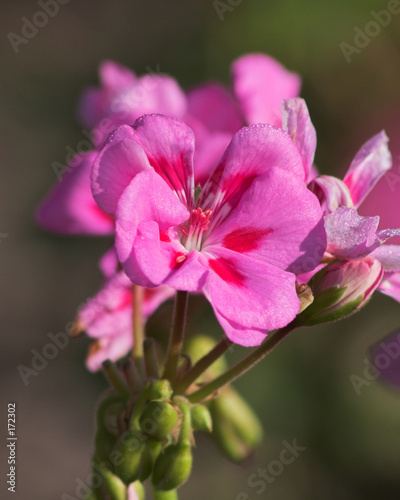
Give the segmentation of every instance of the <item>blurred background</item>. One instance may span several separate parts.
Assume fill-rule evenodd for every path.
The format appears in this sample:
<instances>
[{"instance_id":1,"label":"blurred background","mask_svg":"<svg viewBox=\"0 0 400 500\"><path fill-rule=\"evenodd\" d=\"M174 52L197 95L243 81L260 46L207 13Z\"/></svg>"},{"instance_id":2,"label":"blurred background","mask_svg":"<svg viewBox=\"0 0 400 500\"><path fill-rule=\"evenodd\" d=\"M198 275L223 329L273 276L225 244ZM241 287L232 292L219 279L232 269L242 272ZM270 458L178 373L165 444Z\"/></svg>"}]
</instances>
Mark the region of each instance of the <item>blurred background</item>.
<instances>
[{"instance_id":1,"label":"blurred background","mask_svg":"<svg viewBox=\"0 0 400 500\"><path fill-rule=\"evenodd\" d=\"M114 59L142 75L148 65L176 78L184 89L205 80L218 80L230 85L230 63L240 55L254 51L270 54L303 78L302 96L306 99L318 136L316 163L323 173L343 174L360 145L384 127L390 136L396 175L379 185L379 196L372 197L362 210L369 215L383 214L381 228L400 224L399 195L400 181L400 14L395 14L364 47L345 56L343 43L354 46L355 26L363 31L372 18L371 8L378 12L397 2L302 1L248 0L230 2L161 0L69 1L26 43L21 43L17 54L8 37L9 33L21 34L23 16L30 20L41 9L37 1L0 2L1 61L1 158L0 211L1 323L2 429L5 433L6 402L17 402L17 498L51 500L76 495L77 479L85 480L90 470L95 403L106 385L102 376L89 373L83 365L89 341L83 337L72 341L25 385L18 371L19 365L31 366L34 349L40 352L49 341L47 334L61 332L74 317L76 308L97 290L102 280L96 264L111 242L105 238L63 238L46 234L36 227L32 213L57 178L50 164L65 162L68 146L73 148L84 138L75 116L77 99L85 86L98 84L97 67L103 59ZM240 466L230 464L209 439L198 439L193 477L181 490L182 499L200 500L206 498L241 500L268 498L278 500L349 499L398 499L400 495L400 394L374 381L355 392L350 376L363 376L368 347L400 325L399 305L387 297L376 295L366 309L344 322L294 333L284 344L235 385L257 412L265 428L264 443L253 457ZM277 459L285 441L294 441L307 449L260 493L248 483L250 476ZM195 299L190 331L211 333L218 339L222 334L205 302ZM149 330L161 338L168 333L171 304L165 304L150 322ZM6 471L4 438L2 442L1 471ZM228 358L230 362L241 352L237 348ZM8 493L3 476L1 490Z\"/></svg>"}]
</instances>

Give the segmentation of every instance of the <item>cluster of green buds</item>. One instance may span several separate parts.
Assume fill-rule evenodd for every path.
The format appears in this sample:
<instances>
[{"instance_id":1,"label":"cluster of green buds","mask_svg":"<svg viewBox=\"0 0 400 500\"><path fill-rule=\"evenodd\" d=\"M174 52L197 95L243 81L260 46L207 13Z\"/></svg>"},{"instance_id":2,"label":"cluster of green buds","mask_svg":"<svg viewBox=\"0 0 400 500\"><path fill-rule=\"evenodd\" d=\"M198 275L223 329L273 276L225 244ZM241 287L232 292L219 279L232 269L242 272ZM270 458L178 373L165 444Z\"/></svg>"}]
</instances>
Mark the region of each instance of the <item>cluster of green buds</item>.
<instances>
[{"instance_id":1,"label":"cluster of green buds","mask_svg":"<svg viewBox=\"0 0 400 500\"><path fill-rule=\"evenodd\" d=\"M191 392L225 369L226 364L222 357L212 367L205 371L196 384L183 391L178 391L179 383L173 388L169 380L155 377L158 370L145 368L146 377L141 376L132 358L127 358L117 367L108 360L104 365L104 371L112 386L104 395L97 409L97 427L93 465L96 472L101 474L102 482L94 488L91 499L101 500L105 498L113 500L143 500L145 493L143 483L147 480L151 482L155 499L176 500L176 489L189 478L193 462L194 433L201 430L212 434L227 456L235 462L244 461L262 439L262 430L259 421L250 408L234 389L228 386L202 404L189 401ZM195 362L214 345L214 341L206 337L195 337L188 348L190 363Z\"/></svg>"}]
</instances>

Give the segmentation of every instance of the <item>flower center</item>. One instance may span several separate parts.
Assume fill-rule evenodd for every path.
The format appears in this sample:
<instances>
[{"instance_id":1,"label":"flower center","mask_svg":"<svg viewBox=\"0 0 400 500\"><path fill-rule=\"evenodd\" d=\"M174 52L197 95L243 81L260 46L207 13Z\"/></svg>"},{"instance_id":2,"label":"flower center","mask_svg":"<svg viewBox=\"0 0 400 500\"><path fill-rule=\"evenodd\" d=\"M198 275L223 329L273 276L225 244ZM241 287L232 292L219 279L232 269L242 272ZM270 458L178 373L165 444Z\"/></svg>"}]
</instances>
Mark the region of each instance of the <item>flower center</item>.
<instances>
[{"instance_id":1,"label":"flower center","mask_svg":"<svg viewBox=\"0 0 400 500\"><path fill-rule=\"evenodd\" d=\"M203 212L202 208L192 209L189 220L179 227L183 235L184 239L182 242L185 247L189 252L194 249L201 250L203 235L208 229L210 221L210 218L212 214L212 210L207 210Z\"/></svg>"}]
</instances>

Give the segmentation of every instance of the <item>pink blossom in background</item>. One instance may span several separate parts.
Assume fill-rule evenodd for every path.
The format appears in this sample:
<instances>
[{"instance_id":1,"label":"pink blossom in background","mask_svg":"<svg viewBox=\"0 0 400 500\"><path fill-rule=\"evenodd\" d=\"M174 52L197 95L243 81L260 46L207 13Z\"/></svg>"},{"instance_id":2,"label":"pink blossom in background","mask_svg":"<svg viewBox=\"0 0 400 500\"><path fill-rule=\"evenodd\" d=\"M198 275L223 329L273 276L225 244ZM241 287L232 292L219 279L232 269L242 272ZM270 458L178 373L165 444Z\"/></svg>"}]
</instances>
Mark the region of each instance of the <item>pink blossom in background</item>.
<instances>
[{"instance_id":1,"label":"pink blossom in background","mask_svg":"<svg viewBox=\"0 0 400 500\"><path fill-rule=\"evenodd\" d=\"M65 173L61 182L57 183L36 210L36 220L42 228L50 232L63 235L77 235L81 234L96 235L106 235L114 233L114 219L100 210L92 196L90 185L90 173L97 152L93 152L75 156L68 169Z\"/></svg>"},{"instance_id":2,"label":"pink blossom in background","mask_svg":"<svg viewBox=\"0 0 400 500\"><path fill-rule=\"evenodd\" d=\"M138 77L130 69L111 61L105 61L99 68L100 86L87 89L82 95L78 107L78 117L83 126L91 130L92 141L96 149L101 148L110 132L120 124L132 124L140 116L150 113L160 113L183 119L193 130L196 137L195 164L195 182L203 184L217 164L235 132L246 123L259 122L281 124L280 109L283 97L296 97L300 88L300 78L287 70L271 57L261 54L248 54L236 60L232 66L233 91L218 82L207 83L194 87L185 93L172 77L154 72ZM113 230L112 221L105 216L102 224L100 213L93 214L88 174L89 170L88 162L73 159L74 167L70 169L59 184L48 194L37 211L37 221L42 228L58 234L71 235L83 234L96 235L110 234ZM257 106L259 111L256 117L252 111L252 106Z\"/></svg>"},{"instance_id":3,"label":"pink blossom in background","mask_svg":"<svg viewBox=\"0 0 400 500\"><path fill-rule=\"evenodd\" d=\"M89 350L86 362L87 368L91 371L96 371L100 369L103 361L107 359L115 361L126 355L132 348L133 343L132 322L133 313L132 300L132 283L123 271L115 271L114 274L107 277L105 284L99 292L85 303L78 312L76 321L78 329L85 332L90 338L94 339ZM166 300L174 295L174 289L165 286L144 290L142 314L145 320ZM113 252L106 254L109 263Z\"/></svg>"},{"instance_id":4,"label":"pink blossom in background","mask_svg":"<svg viewBox=\"0 0 400 500\"><path fill-rule=\"evenodd\" d=\"M116 246L119 258L129 278L136 284L148 287L166 284L178 290L201 291L211 303L221 325L230 339L242 345L258 345L265 337L267 330L286 326L300 310L295 287L295 272L307 272L319 264L326 247L321 210L317 199L305 186L303 160L296 145L286 131L267 125L253 125L236 133L214 172L195 199L193 159L195 139L192 131L182 121L159 115L148 115L138 119L133 127L122 126L113 133L95 161L92 179L93 194L100 208L116 218Z\"/></svg>"}]
</instances>

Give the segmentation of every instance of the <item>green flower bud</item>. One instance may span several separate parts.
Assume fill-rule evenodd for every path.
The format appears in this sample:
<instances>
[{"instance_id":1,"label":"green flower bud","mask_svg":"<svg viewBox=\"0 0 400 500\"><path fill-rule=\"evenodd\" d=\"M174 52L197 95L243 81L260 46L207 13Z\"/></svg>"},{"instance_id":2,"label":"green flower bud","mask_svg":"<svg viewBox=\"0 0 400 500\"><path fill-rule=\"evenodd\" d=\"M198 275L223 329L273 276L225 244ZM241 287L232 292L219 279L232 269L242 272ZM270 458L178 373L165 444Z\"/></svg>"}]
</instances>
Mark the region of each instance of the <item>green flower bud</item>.
<instances>
[{"instance_id":1,"label":"green flower bud","mask_svg":"<svg viewBox=\"0 0 400 500\"><path fill-rule=\"evenodd\" d=\"M147 393L148 399L152 401L155 400L164 401L170 399L173 393L170 381L162 378L162 380L157 380L150 382L147 388Z\"/></svg>"},{"instance_id":2,"label":"green flower bud","mask_svg":"<svg viewBox=\"0 0 400 500\"><path fill-rule=\"evenodd\" d=\"M191 407L191 420L193 429L195 430L211 432L212 430L212 420L211 415L209 409L204 405L200 404L196 404Z\"/></svg>"},{"instance_id":3,"label":"green flower bud","mask_svg":"<svg viewBox=\"0 0 400 500\"><path fill-rule=\"evenodd\" d=\"M143 432L155 439L160 440L167 436L178 423L179 417L177 413L172 406L172 405L164 401L152 401L146 405L139 420L140 426Z\"/></svg>"},{"instance_id":4,"label":"green flower bud","mask_svg":"<svg viewBox=\"0 0 400 500\"><path fill-rule=\"evenodd\" d=\"M99 499L105 498L102 492L103 488L106 490L110 499L115 500L126 500L127 496L127 492L126 485L114 474L101 463L97 463L94 467L96 471L100 472L103 478L103 484L93 492L94 498Z\"/></svg>"},{"instance_id":5,"label":"green flower bud","mask_svg":"<svg viewBox=\"0 0 400 500\"><path fill-rule=\"evenodd\" d=\"M249 456L255 447L262 441L263 433L261 423L250 407L232 387L226 387L221 392L221 394L210 402L210 407L214 427L213 434L219 444L224 452L232 461L240 463Z\"/></svg>"},{"instance_id":6,"label":"green flower bud","mask_svg":"<svg viewBox=\"0 0 400 500\"><path fill-rule=\"evenodd\" d=\"M137 480L143 482L151 473L153 462L152 450L146 444L147 438L139 430L132 429L121 436L116 445L115 450L120 458L116 463L114 469L116 475L127 485Z\"/></svg>"},{"instance_id":7,"label":"green flower bud","mask_svg":"<svg viewBox=\"0 0 400 500\"><path fill-rule=\"evenodd\" d=\"M137 495L138 500L145 500L145 490L143 484L139 481L135 481L134 483L130 485L129 489L132 487Z\"/></svg>"},{"instance_id":8,"label":"green flower bud","mask_svg":"<svg viewBox=\"0 0 400 500\"><path fill-rule=\"evenodd\" d=\"M382 278L383 272L382 266L378 260L369 256L362 259L349 261L339 260L327 265L317 273L311 280L314 296L314 302L296 318L298 326L312 326L318 324L341 319L360 309L367 301L378 286Z\"/></svg>"},{"instance_id":9,"label":"green flower bud","mask_svg":"<svg viewBox=\"0 0 400 500\"><path fill-rule=\"evenodd\" d=\"M158 490L167 491L175 489L186 481L190 475L192 464L192 455L190 445L178 443L179 444L168 446L159 456L155 464L152 479L154 487Z\"/></svg>"}]
</instances>

